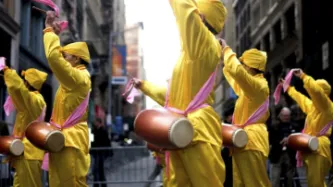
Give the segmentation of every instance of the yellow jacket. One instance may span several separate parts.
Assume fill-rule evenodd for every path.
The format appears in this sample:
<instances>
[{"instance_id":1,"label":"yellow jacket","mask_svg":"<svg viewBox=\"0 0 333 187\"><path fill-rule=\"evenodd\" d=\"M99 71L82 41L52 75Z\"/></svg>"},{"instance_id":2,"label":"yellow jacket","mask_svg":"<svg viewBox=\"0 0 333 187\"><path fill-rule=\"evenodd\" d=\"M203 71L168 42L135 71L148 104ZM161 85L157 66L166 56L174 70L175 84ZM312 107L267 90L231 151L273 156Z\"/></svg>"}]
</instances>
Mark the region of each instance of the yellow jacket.
<instances>
[{"instance_id":1,"label":"yellow jacket","mask_svg":"<svg viewBox=\"0 0 333 187\"><path fill-rule=\"evenodd\" d=\"M220 60L221 54L221 46L212 33L206 28L201 19L195 1L191 0L174 0L170 2L179 30L182 48L181 55L174 68L171 80L169 103L169 106L177 109L184 110L194 98L200 89L208 79L210 75L214 72L217 65ZM208 107L195 111L188 115L188 119L192 122L195 132L193 141L204 141L220 147L222 143L220 118L212 107ZM207 104L214 104L214 91L212 91L207 100ZM164 94L166 89L163 88Z\"/></svg>"},{"instance_id":2,"label":"yellow jacket","mask_svg":"<svg viewBox=\"0 0 333 187\"><path fill-rule=\"evenodd\" d=\"M60 84L60 86L57 91L54 102L53 113L51 120L55 123L62 125L66 120L72 113L81 103L85 98L90 91L91 87L91 82L89 73L83 65L72 67L71 64L64 59L60 51L61 48L59 38L55 33L49 30L45 29L44 32L44 43L45 53L50 67ZM88 154L89 144L88 130L87 119L87 111L83 117L82 116L81 122L70 128L64 129L62 131L65 137L65 147L73 147L81 150Z\"/></svg>"},{"instance_id":3,"label":"yellow jacket","mask_svg":"<svg viewBox=\"0 0 333 187\"><path fill-rule=\"evenodd\" d=\"M310 96L310 99L299 92L293 87L289 87L288 94L297 102L301 109L307 116L305 121L306 127L304 132L309 135L316 136L320 131L327 123L333 119L333 103L320 87L316 83L314 79L310 76L304 74L301 78L304 84L304 87ZM329 138L328 138L331 134L332 128L326 133L326 136L319 137L319 146L318 153L322 156L326 158L332 163L331 157L330 142Z\"/></svg>"},{"instance_id":4,"label":"yellow jacket","mask_svg":"<svg viewBox=\"0 0 333 187\"><path fill-rule=\"evenodd\" d=\"M13 134L14 136L23 137L25 134L25 130L28 124L33 121L37 119L41 114L46 104L42 95L38 92L33 92L28 90L24 83L24 82L16 72L15 70L10 69L6 69L4 73L4 77L5 83L7 87L9 96L11 97L14 105L16 109L16 116ZM24 148L24 158L30 160L43 160L44 152L31 144L27 138L23 138Z\"/></svg>"},{"instance_id":5,"label":"yellow jacket","mask_svg":"<svg viewBox=\"0 0 333 187\"><path fill-rule=\"evenodd\" d=\"M223 72L226 78L230 85L233 89L238 97L235 107L234 114L234 125L243 125L246 121L265 101L269 95L269 89L267 81L261 74L254 76L250 75L243 67L237 58L235 53L228 47L226 47L224 55L224 65ZM268 134L267 129L265 123L269 116L269 110L256 124L249 125L243 129L247 132L249 138L248 143L244 149L236 149L233 151L254 150L260 151L265 155L263 156L268 156L269 150Z\"/></svg>"}]
</instances>

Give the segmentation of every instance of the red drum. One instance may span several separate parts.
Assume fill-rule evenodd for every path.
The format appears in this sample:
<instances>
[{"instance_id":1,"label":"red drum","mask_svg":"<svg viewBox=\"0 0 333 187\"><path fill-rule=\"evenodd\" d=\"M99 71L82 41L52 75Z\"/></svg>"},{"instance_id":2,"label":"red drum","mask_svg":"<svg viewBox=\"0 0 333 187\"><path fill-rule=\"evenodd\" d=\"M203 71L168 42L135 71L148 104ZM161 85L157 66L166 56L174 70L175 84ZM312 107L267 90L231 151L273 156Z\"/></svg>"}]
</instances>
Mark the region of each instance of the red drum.
<instances>
[{"instance_id":1,"label":"red drum","mask_svg":"<svg viewBox=\"0 0 333 187\"><path fill-rule=\"evenodd\" d=\"M146 141L156 146L161 147L167 149L176 149L183 148L190 144L193 138L194 134L194 130L189 120L183 116L178 114L173 113L163 108L158 109L149 109L141 111L137 116L134 123L135 133Z\"/></svg>"},{"instance_id":2,"label":"red drum","mask_svg":"<svg viewBox=\"0 0 333 187\"><path fill-rule=\"evenodd\" d=\"M289 135L287 143L289 147L295 150L308 152L315 151L317 150L319 146L319 142L317 137L311 136L307 134L301 133L294 133L290 135Z\"/></svg>"},{"instance_id":3,"label":"red drum","mask_svg":"<svg viewBox=\"0 0 333 187\"><path fill-rule=\"evenodd\" d=\"M223 145L225 146L232 147L241 148L245 147L248 142L248 136L246 132L243 129L236 126L230 124L222 123L222 129Z\"/></svg>"},{"instance_id":4,"label":"red drum","mask_svg":"<svg viewBox=\"0 0 333 187\"><path fill-rule=\"evenodd\" d=\"M63 133L48 123L44 122L33 122L28 125L28 126L25 133L28 140L35 146L43 150L50 152L59 152L64 146L65 139Z\"/></svg>"},{"instance_id":5,"label":"red drum","mask_svg":"<svg viewBox=\"0 0 333 187\"><path fill-rule=\"evenodd\" d=\"M149 150L160 153L164 153L164 149L160 147L159 147L147 142L147 144L146 145Z\"/></svg>"},{"instance_id":6,"label":"red drum","mask_svg":"<svg viewBox=\"0 0 333 187\"><path fill-rule=\"evenodd\" d=\"M0 136L0 153L3 154L17 156L21 156L24 151L24 145L20 139L15 138L11 136Z\"/></svg>"}]
</instances>

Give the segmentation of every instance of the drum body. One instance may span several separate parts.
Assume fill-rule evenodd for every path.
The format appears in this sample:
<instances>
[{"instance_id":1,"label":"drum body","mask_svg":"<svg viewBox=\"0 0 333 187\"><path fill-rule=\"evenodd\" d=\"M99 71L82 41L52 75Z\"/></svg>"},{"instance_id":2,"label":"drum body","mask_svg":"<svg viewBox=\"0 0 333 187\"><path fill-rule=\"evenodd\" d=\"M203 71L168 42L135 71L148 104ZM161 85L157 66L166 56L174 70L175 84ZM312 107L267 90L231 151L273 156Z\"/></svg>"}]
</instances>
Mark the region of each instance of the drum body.
<instances>
[{"instance_id":1,"label":"drum body","mask_svg":"<svg viewBox=\"0 0 333 187\"><path fill-rule=\"evenodd\" d=\"M24 146L23 142L19 139L15 138L11 136L1 136L0 139L0 153L3 154L7 155L20 156L24 151Z\"/></svg>"},{"instance_id":2,"label":"drum body","mask_svg":"<svg viewBox=\"0 0 333 187\"><path fill-rule=\"evenodd\" d=\"M50 152L59 152L64 146L65 139L64 136L61 131L54 127L48 123L44 122L33 122L28 125L28 126L25 133L28 140L35 146L43 150Z\"/></svg>"},{"instance_id":3,"label":"drum body","mask_svg":"<svg viewBox=\"0 0 333 187\"><path fill-rule=\"evenodd\" d=\"M192 125L188 119L181 115L176 114L169 111L163 108L158 109L149 109L141 111L137 116L134 122L135 133L149 143L162 148L169 149L176 149L183 148L190 144L193 138L194 132Z\"/></svg>"},{"instance_id":4,"label":"drum body","mask_svg":"<svg viewBox=\"0 0 333 187\"><path fill-rule=\"evenodd\" d=\"M164 153L164 149L160 147L159 147L147 142L146 145L149 150L152 151L160 153Z\"/></svg>"},{"instance_id":5,"label":"drum body","mask_svg":"<svg viewBox=\"0 0 333 187\"><path fill-rule=\"evenodd\" d=\"M222 129L223 145L227 147L232 147L241 148L245 147L248 142L248 136L246 132L243 129L236 126L230 124L222 123Z\"/></svg>"},{"instance_id":6,"label":"drum body","mask_svg":"<svg viewBox=\"0 0 333 187\"><path fill-rule=\"evenodd\" d=\"M287 144L289 145L287 146L295 150L308 152L317 151L319 146L319 142L317 137L314 137L307 134L301 133L294 133L290 135L289 135Z\"/></svg>"}]
</instances>

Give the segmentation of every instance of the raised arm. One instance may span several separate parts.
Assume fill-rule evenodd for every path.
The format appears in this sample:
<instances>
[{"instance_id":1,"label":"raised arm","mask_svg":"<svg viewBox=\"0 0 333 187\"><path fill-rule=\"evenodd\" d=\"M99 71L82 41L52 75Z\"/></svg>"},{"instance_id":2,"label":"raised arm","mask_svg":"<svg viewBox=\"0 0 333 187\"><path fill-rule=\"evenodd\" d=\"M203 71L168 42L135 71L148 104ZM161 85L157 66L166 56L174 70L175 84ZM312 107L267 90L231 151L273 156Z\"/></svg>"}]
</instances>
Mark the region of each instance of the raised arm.
<instances>
[{"instance_id":1,"label":"raised arm","mask_svg":"<svg viewBox=\"0 0 333 187\"><path fill-rule=\"evenodd\" d=\"M251 98L256 97L260 94L264 93L265 96L269 94L267 90L263 90L263 81L261 81L256 78L248 73L241 64L237 58L235 53L233 52L231 48L227 46L224 50L224 72L225 72L234 80L247 97Z\"/></svg>"},{"instance_id":2,"label":"raised arm","mask_svg":"<svg viewBox=\"0 0 333 187\"><path fill-rule=\"evenodd\" d=\"M65 60L60 50L61 50L59 36L54 33L52 28L50 27L49 27L44 30L44 45L46 57L50 66L51 69L58 80L62 86L66 89L71 90L71 89L86 83L89 83L89 76L87 76L85 72L77 68L71 66L71 64Z\"/></svg>"},{"instance_id":3,"label":"raised arm","mask_svg":"<svg viewBox=\"0 0 333 187\"><path fill-rule=\"evenodd\" d=\"M217 48L213 45L219 46L217 41L212 33L208 29L204 24L199 14L199 10L198 10L196 2L193 0L170 0L170 4L173 10L174 15L175 15L180 35L183 50L184 50L188 57L192 60L199 59L213 48ZM208 63L218 63L216 62L205 62Z\"/></svg>"},{"instance_id":4,"label":"raised arm","mask_svg":"<svg viewBox=\"0 0 333 187\"><path fill-rule=\"evenodd\" d=\"M45 103L42 97L39 93L35 93L28 90L26 86L25 87L24 82L16 72L15 70L10 69L6 68L4 72L4 77L5 83L7 87L8 92L12 99L16 110L21 111L29 111L33 118L34 117L38 117L41 113L42 109L45 105Z\"/></svg>"},{"instance_id":5,"label":"raised arm","mask_svg":"<svg viewBox=\"0 0 333 187\"><path fill-rule=\"evenodd\" d=\"M301 93L297 91L294 87L289 87L287 91L288 95L295 101L297 102L297 103L300 107L302 111L306 114L308 114L310 111L312 107L312 101L307 97Z\"/></svg>"},{"instance_id":6,"label":"raised arm","mask_svg":"<svg viewBox=\"0 0 333 187\"><path fill-rule=\"evenodd\" d=\"M241 91L238 85L235 81L231 76L228 71L224 68L223 69L223 73L226 79L233 90L237 96L239 96Z\"/></svg>"},{"instance_id":7,"label":"raised arm","mask_svg":"<svg viewBox=\"0 0 333 187\"><path fill-rule=\"evenodd\" d=\"M328 96L316 81L310 76L303 73L302 77L301 75L301 79L302 79L304 84L304 88L306 89L310 96L313 104L317 110L318 109L320 111L325 111L329 109L332 104L332 103Z\"/></svg>"},{"instance_id":8,"label":"raised arm","mask_svg":"<svg viewBox=\"0 0 333 187\"><path fill-rule=\"evenodd\" d=\"M165 102L165 99L167 88L162 86L156 85L150 82L146 81L142 81L142 82L139 88L144 94L148 96L160 105L163 106L164 106Z\"/></svg>"}]
</instances>

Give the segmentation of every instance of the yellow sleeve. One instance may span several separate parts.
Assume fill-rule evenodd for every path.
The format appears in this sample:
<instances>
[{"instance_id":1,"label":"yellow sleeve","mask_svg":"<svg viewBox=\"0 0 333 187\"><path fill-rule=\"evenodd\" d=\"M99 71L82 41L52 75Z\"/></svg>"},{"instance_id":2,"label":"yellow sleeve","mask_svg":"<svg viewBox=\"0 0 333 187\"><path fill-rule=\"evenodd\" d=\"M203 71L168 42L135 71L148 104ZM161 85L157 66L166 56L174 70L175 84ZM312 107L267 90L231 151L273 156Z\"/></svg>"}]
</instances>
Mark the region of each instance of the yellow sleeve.
<instances>
[{"instance_id":1,"label":"yellow sleeve","mask_svg":"<svg viewBox=\"0 0 333 187\"><path fill-rule=\"evenodd\" d=\"M227 72L227 76L231 77L237 84L244 94L246 96L249 98L257 97L259 93L263 93L262 87L262 82L257 79L248 73L241 64L237 58L235 53L234 53L230 47L226 47L225 49L224 56L224 72ZM269 93L264 93L266 95Z\"/></svg>"},{"instance_id":2,"label":"yellow sleeve","mask_svg":"<svg viewBox=\"0 0 333 187\"><path fill-rule=\"evenodd\" d=\"M167 88L162 86L159 86L147 81L143 81L140 87L140 89L144 94L148 96L160 105L163 106L164 106L165 102L165 99Z\"/></svg>"},{"instance_id":3,"label":"yellow sleeve","mask_svg":"<svg viewBox=\"0 0 333 187\"><path fill-rule=\"evenodd\" d=\"M4 78L8 91L8 93L11 97L15 106L16 110L21 111L26 111L28 110L35 118L35 116L39 116L41 112L40 108L43 108L45 105L45 103L42 97L43 96L38 97L36 93L29 91L25 85L24 86L24 82L21 77L17 74L15 70L10 69L6 69L4 73ZM36 107L39 106L41 107Z\"/></svg>"},{"instance_id":4,"label":"yellow sleeve","mask_svg":"<svg viewBox=\"0 0 333 187\"><path fill-rule=\"evenodd\" d=\"M44 30L44 42L45 54L51 69L59 82L65 89L69 90L76 87L89 82L85 73L82 71L71 66L71 64L64 59L62 54L60 50L61 49L59 37L49 28L48 28Z\"/></svg>"},{"instance_id":5,"label":"yellow sleeve","mask_svg":"<svg viewBox=\"0 0 333 187\"><path fill-rule=\"evenodd\" d=\"M200 17L198 9L195 0L169 0L170 4L173 10L179 30L182 47L185 52L191 60L198 59L205 55L206 51L208 52L207 48L214 47L214 42L217 41L212 33L208 29L204 24ZM214 66L219 62L204 62L207 63L214 63Z\"/></svg>"},{"instance_id":6,"label":"yellow sleeve","mask_svg":"<svg viewBox=\"0 0 333 187\"><path fill-rule=\"evenodd\" d=\"M304 85L304 87L307 91L310 96L310 97L315 108L319 110L319 111L323 111L328 110L331 106L331 102L329 98L324 92L324 91L315 81L312 77L305 74L300 78L302 78Z\"/></svg>"},{"instance_id":7,"label":"yellow sleeve","mask_svg":"<svg viewBox=\"0 0 333 187\"><path fill-rule=\"evenodd\" d=\"M307 97L301 93L297 91L294 87L289 87L287 91L288 95L294 100L295 100L300 107L302 111L306 114L308 114L310 111L312 107L312 101Z\"/></svg>"},{"instance_id":8,"label":"yellow sleeve","mask_svg":"<svg viewBox=\"0 0 333 187\"><path fill-rule=\"evenodd\" d=\"M233 90L238 97L240 95L240 91L241 91L238 85L235 81L230 75L226 69L224 67L223 69L223 73L226 79Z\"/></svg>"}]
</instances>

